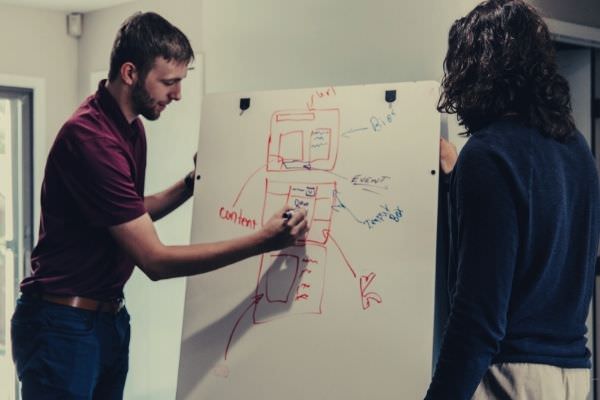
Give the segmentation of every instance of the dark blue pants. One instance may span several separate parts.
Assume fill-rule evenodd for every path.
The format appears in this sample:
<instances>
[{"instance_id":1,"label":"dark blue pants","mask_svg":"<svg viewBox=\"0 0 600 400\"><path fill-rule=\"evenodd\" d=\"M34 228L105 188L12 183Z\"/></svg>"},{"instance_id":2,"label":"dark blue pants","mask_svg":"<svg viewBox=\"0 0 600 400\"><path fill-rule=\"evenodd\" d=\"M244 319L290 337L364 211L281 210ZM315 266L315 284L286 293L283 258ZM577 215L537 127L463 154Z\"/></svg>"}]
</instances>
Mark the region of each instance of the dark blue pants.
<instances>
[{"instance_id":1,"label":"dark blue pants","mask_svg":"<svg viewBox=\"0 0 600 400\"><path fill-rule=\"evenodd\" d=\"M18 377L22 384L22 400L69 399L100 399L105 400L122 399L127 372L130 334L129 315L124 307L117 313L88 311L47 302L39 298L22 294L18 301L11 325L12 351Z\"/></svg>"}]
</instances>

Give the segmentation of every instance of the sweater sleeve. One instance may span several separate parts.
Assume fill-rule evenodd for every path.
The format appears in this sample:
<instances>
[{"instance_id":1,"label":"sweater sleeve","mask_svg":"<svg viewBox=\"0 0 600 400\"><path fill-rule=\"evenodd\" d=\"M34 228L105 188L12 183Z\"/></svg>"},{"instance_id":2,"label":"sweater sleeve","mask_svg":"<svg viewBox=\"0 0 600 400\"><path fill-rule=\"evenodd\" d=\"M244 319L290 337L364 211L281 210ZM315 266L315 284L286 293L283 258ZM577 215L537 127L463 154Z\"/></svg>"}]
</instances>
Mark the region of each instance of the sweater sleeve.
<instances>
[{"instance_id":1,"label":"sweater sleeve","mask_svg":"<svg viewBox=\"0 0 600 400\"><path fill-rule=\"evenodd\" d=\"M498 350L506 331L507 315L517 254L519 231L517 221L517 188L509 164L489 147L477 144L464 148L457 164L451 195L456 216L456 234L454 246L457 256L457 277L449 317L444 333L438 363L425 399L470 399Z\"/></svg>"}]
</instances>

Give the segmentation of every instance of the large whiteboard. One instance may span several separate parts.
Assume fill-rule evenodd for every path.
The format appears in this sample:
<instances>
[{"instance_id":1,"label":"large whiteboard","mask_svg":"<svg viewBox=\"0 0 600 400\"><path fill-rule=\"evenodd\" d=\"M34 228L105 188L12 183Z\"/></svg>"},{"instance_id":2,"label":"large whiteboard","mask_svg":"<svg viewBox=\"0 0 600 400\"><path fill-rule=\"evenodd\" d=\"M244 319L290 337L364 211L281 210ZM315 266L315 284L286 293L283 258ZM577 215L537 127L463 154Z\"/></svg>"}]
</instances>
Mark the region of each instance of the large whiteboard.
<instances>
[{"instance_id":1,"label":"large whiteboard","mask_svg":"<svg viewBox=\"0 0 600 400\"><path fill-rule=\"evenodd\" d=\"M177 399L413 399L423 397L430 379L433 329L438 154L440 119L435 107L440 87L434 81L244 93L206 95L204 99L198 150L197 174L202 176L195 189L191 239L192 243L222 240L255 232L266 218L286 203L307 208L311 228L303 244L246 260L233 266L187 279ZM250 99L249 107L242 112L239 99Z\"/></svg>"}]
</instances>

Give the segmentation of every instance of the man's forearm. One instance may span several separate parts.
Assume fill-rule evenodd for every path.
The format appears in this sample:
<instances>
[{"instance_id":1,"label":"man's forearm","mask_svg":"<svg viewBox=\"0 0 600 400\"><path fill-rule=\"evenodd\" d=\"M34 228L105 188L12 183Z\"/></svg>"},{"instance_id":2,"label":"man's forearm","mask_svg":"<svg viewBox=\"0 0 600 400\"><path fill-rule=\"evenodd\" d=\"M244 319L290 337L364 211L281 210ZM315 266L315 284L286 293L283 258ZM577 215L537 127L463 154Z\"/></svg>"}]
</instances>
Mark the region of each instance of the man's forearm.
<instances>
[{"instance_id":1,"label":"man's forearm","mask_svg":"<svg viewBox=\"0 0 600 400\"><path fill-rule=\"evenodd\" d=\"M165 246L160 240L150 217L147 213L135 219L109 228L110 233L121 247L150 279L157 280L180 276L189 276L214 270L252 256L272 250L280 249L294 245L300 238L304 237L308 228L305 210L301 209L296 212L289 218L284 217L285 213L292 208L286 206L281 209L265 222L260 230L249 235L219 242L196 244L185 246Z\"/></svg>"},{"instance_id":2,"label":"man's forearm","mask_svg":"<svg viewBox=\"0 0 600 400\"><path fill-rule=\"evenodd\" d=\"M145 197L144 202L146 209L154 221L155 221L167 215L177 208L193 195L192 191L186 185L183 179L178 181L173 185L164 191Z\"/></svg>"},{"instance_id":3,"label":"man's forearm","mask_svg":"<svg viewBox=\"0 0 600 400\"><path fill-rule=\"evenodd\" d=\"M209 272L259 254L266 250L263 240L256 234L220 242L197 244L186 246L163 246L158 254L146 254L144 259L139 266L150 279L159 280L184 276L190 276Z\"/></svg>"}]
</instances>

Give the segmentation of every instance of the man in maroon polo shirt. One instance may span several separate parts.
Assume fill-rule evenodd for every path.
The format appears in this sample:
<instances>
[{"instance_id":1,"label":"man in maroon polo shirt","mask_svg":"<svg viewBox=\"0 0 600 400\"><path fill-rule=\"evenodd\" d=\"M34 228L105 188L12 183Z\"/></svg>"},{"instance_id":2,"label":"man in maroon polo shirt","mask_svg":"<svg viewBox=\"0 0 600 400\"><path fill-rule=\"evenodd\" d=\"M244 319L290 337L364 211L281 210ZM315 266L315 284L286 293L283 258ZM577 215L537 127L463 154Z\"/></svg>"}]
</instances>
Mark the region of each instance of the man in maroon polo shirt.
<instances>
[{"instance_id":1,"label":"man in maroon polo shirt","mask_svg":"<svg viewBox=\"0 0 600 400\"><path fill-rule=\"evenodd\" d=\"M21 282L22 293L13 316L11 330L14 360L22 387L22 399L121 399L128 367L129 316L122 306L123 288L136 265L152 280L198 274L217 269L254 255L291 245L307 231L305 213L302 209L285 218L286 207L274 215L258 233L222 242L179 246L165 246L160 242L152 222L168 214L188 199L193 193L193 172L161 193L144 196L144 179L146 163L146 137L139 115L155 121L170 102L181 98L181 83L193 58L193 50L184 34L159 15L152 13L138 13L129 18L119 30L112 51L108 81L101 81L96 93L85 100L60 130L49 154L42 189L42 211L39 240L32 254L32 274Z\"/></svg>"}]
</instances>

